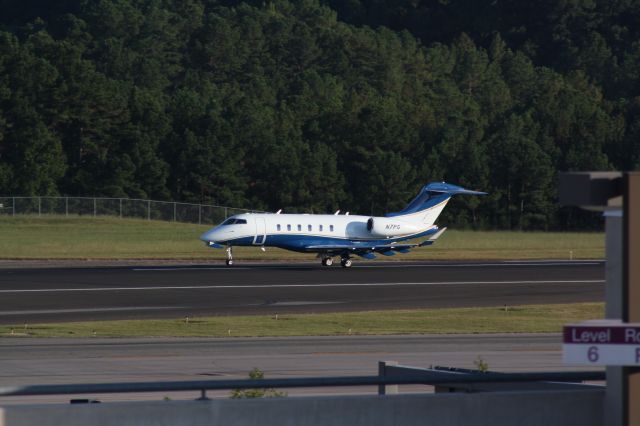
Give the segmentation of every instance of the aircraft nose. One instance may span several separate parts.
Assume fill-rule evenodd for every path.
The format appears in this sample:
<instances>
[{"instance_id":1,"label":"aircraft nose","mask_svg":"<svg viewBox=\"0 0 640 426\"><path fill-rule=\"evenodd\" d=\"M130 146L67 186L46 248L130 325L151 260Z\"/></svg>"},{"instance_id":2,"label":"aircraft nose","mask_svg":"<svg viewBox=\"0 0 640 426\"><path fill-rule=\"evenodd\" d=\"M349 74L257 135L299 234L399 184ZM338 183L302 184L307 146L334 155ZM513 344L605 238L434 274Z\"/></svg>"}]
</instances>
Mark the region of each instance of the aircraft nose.
<instances>
[{"instance_id":1,"label":"aircraft nose","mask_svg":"<svg viewBox=\"0 0 640 426\"><path fill-rule=\"evenodd\" d=\"M214 230L208 230L199 237L199 239L205 242L215 242L215 237L216 231Z\"/></svg>"}]
</instances>

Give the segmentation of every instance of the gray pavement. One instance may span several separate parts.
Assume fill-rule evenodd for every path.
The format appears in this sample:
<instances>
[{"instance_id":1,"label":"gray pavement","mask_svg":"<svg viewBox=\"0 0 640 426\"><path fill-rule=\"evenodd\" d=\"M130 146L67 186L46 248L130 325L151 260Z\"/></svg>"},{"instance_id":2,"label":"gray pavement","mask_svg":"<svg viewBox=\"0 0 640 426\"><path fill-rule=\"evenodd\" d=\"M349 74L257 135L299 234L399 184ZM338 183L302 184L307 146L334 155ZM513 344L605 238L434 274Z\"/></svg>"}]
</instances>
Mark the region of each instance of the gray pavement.
<instances>
[{"instance_id":1,"label":"gray pavement","mask_svg":"<svg viewBox=\"0 0 640 426\"><path fill-rule=\"evenodd\" d=\"M63 321L154 318L181 318L185 316L224 315L352 311L410 308L429 308L583 302L602 301L604 297L604 261L440 262L363 262L347 270L339 267L323 267L315 263L274 264L270 263L241 263L231 268L220 265L179 265L167 266L146 265L114 267L8 268L0 269L0 324L16 324Z\"/></svg>"},{"instance_id":2,"label":"gray pavement","mask_svg":"<svg viewBox=\"0 0 640 426\"><path fill-rule=\"evenodd\" d=\"M561 361L561 338L559 334L475 334L469 335L357 336L329 337L194 339L0 339L0 386L13 386L35 384L53 384L180 380L206 380L244 378L253 367L258 367L270 378L315 376L376 375L378 360L393 360L405 365L424 367L434 365L473 368L479 358L486 362L491 370L508 372L519 371L549 371L576 370L575 366L564 366ZM168 394L106 395L76 395L80 398L95 398L105 401L141 399L192 399L198 396L193 392ZM297 389L289 391L290 395L321 394L375 393L376 388L357 387L333 389ZM40 397L0 397L0 404L35 402L65 402L75 396L44 396ZM401 386L402 392L431 390L425 386ZM213 392L211 396L226 397L229 392Z\"/></svg>"}]
</instances>

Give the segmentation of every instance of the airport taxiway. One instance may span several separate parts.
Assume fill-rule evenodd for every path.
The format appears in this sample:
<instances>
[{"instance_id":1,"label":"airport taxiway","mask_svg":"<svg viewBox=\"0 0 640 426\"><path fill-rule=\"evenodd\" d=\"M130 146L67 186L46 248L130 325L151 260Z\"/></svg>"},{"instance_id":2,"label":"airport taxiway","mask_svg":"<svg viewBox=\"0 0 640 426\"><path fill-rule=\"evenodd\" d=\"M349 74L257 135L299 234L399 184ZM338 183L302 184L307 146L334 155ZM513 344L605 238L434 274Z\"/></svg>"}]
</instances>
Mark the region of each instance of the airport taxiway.
<instances>
[{"instance_id":1,"label":"airport taxiway","mask_svg":"<svg viewBox=\"0 0 640 426\"><path fill-rule=\"evenodd\" d=\"M468 335L347 336L331 337L188 339L29 339L0 339L0 383L4 386L15 386L41 384L101 383L112 382L206 380L246 378L251 368L258 367L270 378L365 375L377 375L378 361L390 360L415 367L444 366L476 369L478 360L486 362L490 370L503 372L580 370L586 368L563 365L561 357L561 336L556 334L475 334ZM73 398L93 398L105 401L143 399L193 399L199 396L196 392L169 393L40 396L36 397L0 397L0 404L36 402L65 402ZM288 390L291 395L316 394L375 393L376 387L349 387L345 388L320 388ZM427 386L401 386L401 391L429 391ZM229 391L209 392L210 396L229 397Z\"/></svg>"}]
</instances>

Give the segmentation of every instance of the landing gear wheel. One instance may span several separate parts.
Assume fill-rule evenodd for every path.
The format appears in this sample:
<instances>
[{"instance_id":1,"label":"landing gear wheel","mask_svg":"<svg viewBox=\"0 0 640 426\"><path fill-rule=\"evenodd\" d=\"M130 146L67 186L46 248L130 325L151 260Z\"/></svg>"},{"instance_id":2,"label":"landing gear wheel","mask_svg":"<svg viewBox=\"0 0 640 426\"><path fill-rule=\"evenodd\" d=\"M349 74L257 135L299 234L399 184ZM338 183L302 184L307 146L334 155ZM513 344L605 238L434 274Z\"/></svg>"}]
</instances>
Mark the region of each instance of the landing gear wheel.
<instances>
[{"instance_id":1,"label":"landing gear wheel","mask_svg":"<svg viewBox=\"0 0 640 426\"><path fill-rule=\"evenodd\" d=\"M228 259L227 261L226 259L226 265L229 266L233 266L234 262L232 259Z\"/></svg>"},{"instance_id":2,"label":"landing gear wheel","mask_svg":"<svg viewBox=\"0 0 640 426\"><path fill-rule=\"evenodd\" d=\"M326 258L323 258L322 261L322 265L325 266L331 266L333 263L333 259L330 257Z\"/></svg>"},{"instance_id":3,"label":"landing gear wheel","mask_svg":"<svg viewBox=\"0 0 640 426\"><path fill-rule=\"evenodd\" d=\"M347 258L343 258L341 261L341 266L344 268L349 268L352 266L352 262L351 259Z\"/></svg>"}]
</instances>

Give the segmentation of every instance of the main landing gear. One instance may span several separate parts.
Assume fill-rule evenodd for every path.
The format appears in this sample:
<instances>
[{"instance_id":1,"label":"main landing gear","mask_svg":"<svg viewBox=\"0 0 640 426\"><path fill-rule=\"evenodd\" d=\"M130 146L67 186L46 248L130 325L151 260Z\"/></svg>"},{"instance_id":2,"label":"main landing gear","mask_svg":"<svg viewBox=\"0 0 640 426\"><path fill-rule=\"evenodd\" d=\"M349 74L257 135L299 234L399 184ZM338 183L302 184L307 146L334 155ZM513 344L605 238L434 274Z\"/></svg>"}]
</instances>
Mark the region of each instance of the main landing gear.
<instances>
[{"instance_id":1,"label":"main landing gear","mask_svg":"<svg viewBox=\"0 0 640 426\"><path fill-rule=\"evenodd\" d=\"M233 259L232 246L228 245L226 249L227 258L226 263L227 266L233 266L234 262Z\"/></svg>"},{"instance_id":2,"label":"main landing gear","mask_svg":"<svg viewBox=\"0 0 640 426\"><path fill-rule=\"evenodd\" d=\"M343 268L348 268L352 266L352 260L347 256L341 258L341 262L340 263ZM333 258L331 257L323 257L322 260L322 265L325 266L331 266L333 263Z\"/></svg>"},{"instance_id":3,"label":"main landing gear","mask_svg":"<svg viewBox=\"0 0 640 426\"><path fill-rule=\"evenodd\" d=\"M325 266L331 266L333 263L333 258L329 257L323 257L322 260L322 265Z\"/></svg>"}]
</instances>

